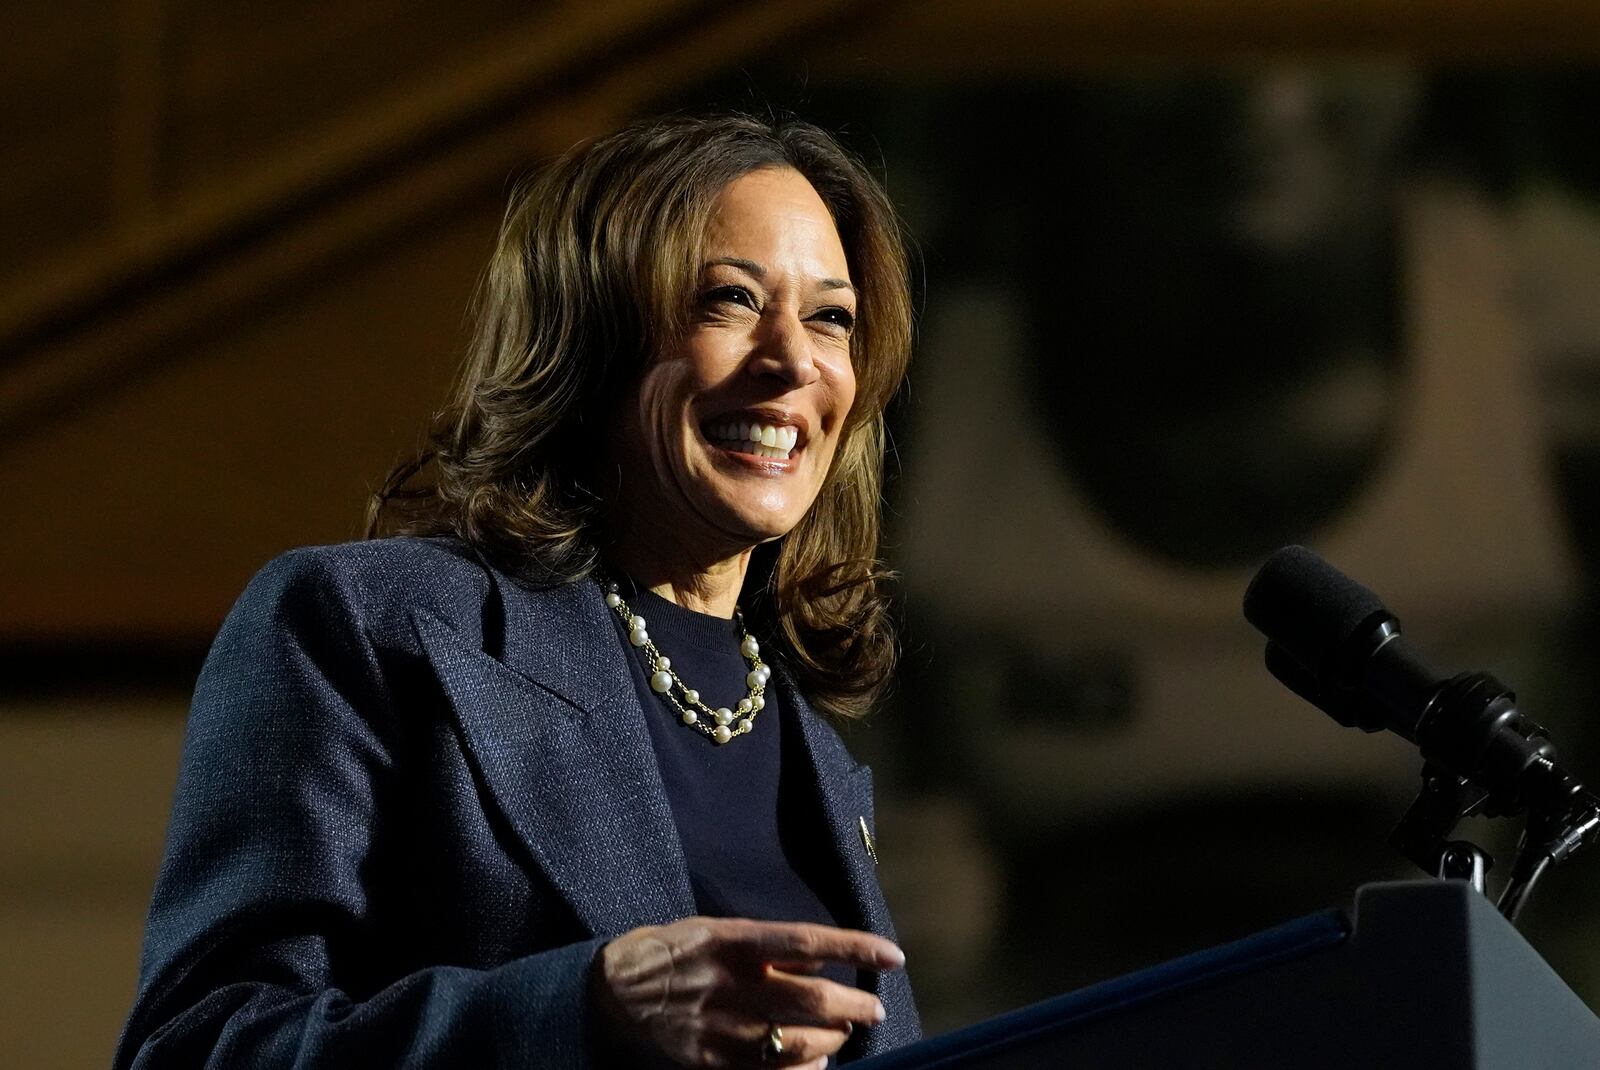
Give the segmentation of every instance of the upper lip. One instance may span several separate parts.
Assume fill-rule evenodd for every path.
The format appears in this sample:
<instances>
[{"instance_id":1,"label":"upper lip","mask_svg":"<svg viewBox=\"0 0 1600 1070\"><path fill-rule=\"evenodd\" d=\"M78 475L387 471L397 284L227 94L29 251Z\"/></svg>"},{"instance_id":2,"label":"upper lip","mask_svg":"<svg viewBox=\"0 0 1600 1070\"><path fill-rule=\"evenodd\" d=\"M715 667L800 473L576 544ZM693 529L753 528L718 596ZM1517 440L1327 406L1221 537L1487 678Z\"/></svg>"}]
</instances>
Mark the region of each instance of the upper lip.
<instances>
[{"instance_id":1,"label":"upper lip","mask_svg":"<svg viewBox=\"0 0 1600 1070\"><path fill-rule=\"evenodd\" d=\"M801 414L789 409L771 406L753 406L719 413L702 421L702 427L714 426L727 423L740 422L759 423L765 426L790 426L796 428L797 434L796 450L803 448L809 439L811 427L809 419Z\"/></svg>"}]
</instances>

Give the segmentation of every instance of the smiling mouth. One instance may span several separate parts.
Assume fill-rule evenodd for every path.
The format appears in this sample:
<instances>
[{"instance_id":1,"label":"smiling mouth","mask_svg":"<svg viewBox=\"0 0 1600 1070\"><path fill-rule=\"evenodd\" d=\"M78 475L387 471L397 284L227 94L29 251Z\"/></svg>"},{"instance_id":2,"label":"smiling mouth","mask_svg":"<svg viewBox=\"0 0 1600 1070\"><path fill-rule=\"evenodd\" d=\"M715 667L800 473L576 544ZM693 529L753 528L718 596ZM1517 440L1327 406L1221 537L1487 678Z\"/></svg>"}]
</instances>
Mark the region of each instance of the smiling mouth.
<instances>
[{"instance_id":1,"label":"smiling mouth","mask_svg":"<svg viewBox=\"0 0 1600 1070\"><path fill-rule=\"evenodd\" d=\"M706 425L703 429L706 437L714 446L731 451L773 460L788 460L795 449L799 439L798 427L745 421L727 421Z\"/></svg>"}]
</instances>

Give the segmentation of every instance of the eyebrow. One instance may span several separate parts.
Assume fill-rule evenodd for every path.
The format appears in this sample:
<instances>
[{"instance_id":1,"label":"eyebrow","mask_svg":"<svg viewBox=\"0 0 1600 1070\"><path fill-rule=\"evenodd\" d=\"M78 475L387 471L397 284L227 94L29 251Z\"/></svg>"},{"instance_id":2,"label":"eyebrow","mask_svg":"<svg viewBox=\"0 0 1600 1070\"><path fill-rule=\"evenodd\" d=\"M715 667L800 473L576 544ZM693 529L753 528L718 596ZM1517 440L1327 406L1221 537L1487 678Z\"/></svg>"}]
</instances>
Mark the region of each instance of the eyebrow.
<instances>
[{"instance_id":1,"label":"eyebrow","mask_svg":"<svg viewBox=\"0 0 1600 1070\"><path fill-rule=\"evenodd\" d=\"M714 266L730 266L741 270L758 280L765 280L768 268L758 262L738 257L720 257L706 261L702 266L702 271ZM818 280L817 291L840 290L849 290L853 295L857 293L856 288L846 280L831 277Z\"/></svg>"}]
</instances>

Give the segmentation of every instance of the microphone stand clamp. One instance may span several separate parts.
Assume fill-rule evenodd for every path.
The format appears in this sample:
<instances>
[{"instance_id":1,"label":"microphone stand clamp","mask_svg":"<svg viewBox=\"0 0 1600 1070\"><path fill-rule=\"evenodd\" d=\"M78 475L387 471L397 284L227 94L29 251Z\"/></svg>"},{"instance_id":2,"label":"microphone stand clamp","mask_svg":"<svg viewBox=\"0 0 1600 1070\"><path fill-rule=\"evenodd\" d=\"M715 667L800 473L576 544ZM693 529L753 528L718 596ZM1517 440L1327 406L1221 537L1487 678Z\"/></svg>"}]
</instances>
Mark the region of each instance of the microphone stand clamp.
<instances>
[{"instance_id":1,"label":"microphone stand clamp","mask_svg":"<svg viewBox=\"0 0 1600 1070\"><path fill-rule=\"evenodd\" d=\"M1467 779L1448 772L1431 760L1423 767L1421 792L1406 811L1390 835L1389 842L1406 858L1425 872L1435 874L1441 879L1468 879L1479 893L1486 894L1485 874L1493 865L1493 858L1480 847L1468 841L1449 838L1462 819L1487 811L1491 793Z\"/></svg>"}]
</instances>

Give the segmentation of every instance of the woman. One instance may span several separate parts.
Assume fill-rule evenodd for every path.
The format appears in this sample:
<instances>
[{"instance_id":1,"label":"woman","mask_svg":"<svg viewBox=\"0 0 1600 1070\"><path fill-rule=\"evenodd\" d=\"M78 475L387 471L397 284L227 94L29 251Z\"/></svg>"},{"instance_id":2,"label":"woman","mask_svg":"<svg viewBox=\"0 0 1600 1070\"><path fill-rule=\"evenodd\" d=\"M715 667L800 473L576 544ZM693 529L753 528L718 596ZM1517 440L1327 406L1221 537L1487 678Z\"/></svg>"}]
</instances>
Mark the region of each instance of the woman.
<instances>
[{"instance_id":1,"label":"woman","mask_svg":"<svg viewBox=\"0 0 1600 1070\"><path fill-rule=\"evenodd\" d=\"M385 523L400 536L291 552L266 566L229 614L196 688L166 854L149 921L138 999L122 1039L117 1066L812 1066L880 1051L918 1036L917 1017L873 867L871 782L823 718L863 714L890 672L893 648L875 568L885 404L904 373L911 335L904 258L890 205L866 172L816 127L732 117L644 122L570 152L515 194L481 290L475 339L454 399L437 420L430 452L393 473L374 501L369 536Z\"/></svg>"}]
</instances>

